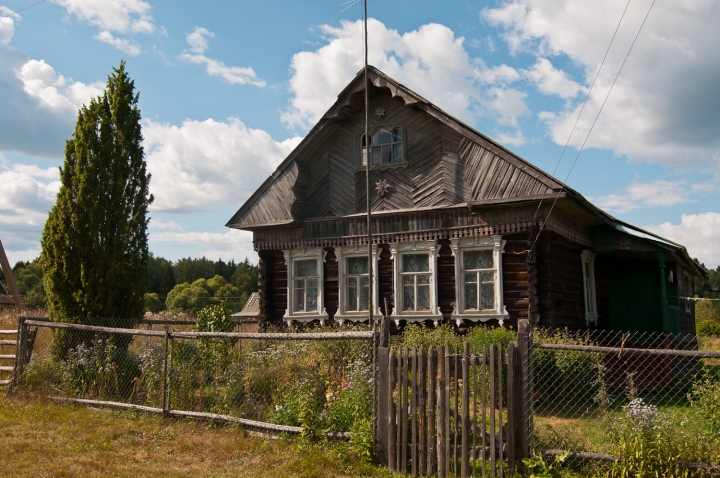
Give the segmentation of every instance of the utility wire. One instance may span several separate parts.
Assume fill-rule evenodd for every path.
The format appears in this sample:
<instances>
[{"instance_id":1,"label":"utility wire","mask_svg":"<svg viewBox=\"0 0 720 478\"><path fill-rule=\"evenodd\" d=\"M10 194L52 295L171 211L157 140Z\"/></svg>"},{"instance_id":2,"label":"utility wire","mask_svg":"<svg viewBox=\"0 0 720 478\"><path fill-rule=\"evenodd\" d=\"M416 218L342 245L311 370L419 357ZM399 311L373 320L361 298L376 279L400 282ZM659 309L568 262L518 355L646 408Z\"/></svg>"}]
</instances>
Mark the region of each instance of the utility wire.
<instances>
[{"instance_id":1,"label":"utility wire","mask_svg":"<svg viewBox=\"0 0 720 478\"><path fill-rule=\"evenodd\" d=\"M12 12L9 14L0 17L1 18L6 18L17 14L22 11L26 10L35 6L42 3L46 2L48 0L42 0L40 1L28 6L16 11Z\"/></svg>"},{"instance_id":2,"label":"utility wire","mask_svg":"<svg viewBox=\"0 0 720 478\"><path fill-rule=\"evenodd\" d=\"M623 61L603 102L584 140L580 149L577 154L571 167L563 183L566 183L586 145L587 142L608 99L613 89L615 84L623 69L643 28L650 13L654 5L656 0L653 1L645 16L641 25ZM558 200L558 196L554 200L549 212L548 213L545 221L543 221L542 225L535 238L530 250L533 249L553 210ZM562 188L563 189L565 188L564 184ZM587 97L586 100L587 103ZM579 121L579 115L578 118ZM576 123L577 126L577 120Z\"/></svg>"}]
</instances>

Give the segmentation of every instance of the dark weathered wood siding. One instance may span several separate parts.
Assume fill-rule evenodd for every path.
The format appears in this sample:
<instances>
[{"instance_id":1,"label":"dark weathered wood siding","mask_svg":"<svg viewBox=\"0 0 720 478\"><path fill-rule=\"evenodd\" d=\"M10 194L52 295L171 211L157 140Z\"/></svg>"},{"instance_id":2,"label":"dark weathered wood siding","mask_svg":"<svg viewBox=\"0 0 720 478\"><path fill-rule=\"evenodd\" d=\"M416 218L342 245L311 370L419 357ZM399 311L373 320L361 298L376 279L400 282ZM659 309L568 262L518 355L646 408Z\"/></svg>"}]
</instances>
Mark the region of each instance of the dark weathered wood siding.
<instances>
[{"instance_id":1,"label":"dark weathered wood siding","mask_svg":"<svg viewBox=\"0 0 720 478\"><path fill-rule=\"evenodd\" d=\"M258 279L260 296L261 322L277 323L281 321L287 308L287 270L284 257L282 251L276 250L270 251L263 251L259 253L259 275Z\"/></svg>"},{"instance_id":2,"label":"dark weathered wood siding","mask_svg":"<svg viewBox=\"0 0 720 478\"><path fill-rule=\"evenodd\" d=\"M527 319L529 302L528 299L528 274L527 255L522 252L526 250L527 234L516 234L508 236L503 236L506 241L505 252L502 256L503 266L503 284L504 304L510 317L510 324L516 327L518 319Z\"/></svg>"}]
</instances>

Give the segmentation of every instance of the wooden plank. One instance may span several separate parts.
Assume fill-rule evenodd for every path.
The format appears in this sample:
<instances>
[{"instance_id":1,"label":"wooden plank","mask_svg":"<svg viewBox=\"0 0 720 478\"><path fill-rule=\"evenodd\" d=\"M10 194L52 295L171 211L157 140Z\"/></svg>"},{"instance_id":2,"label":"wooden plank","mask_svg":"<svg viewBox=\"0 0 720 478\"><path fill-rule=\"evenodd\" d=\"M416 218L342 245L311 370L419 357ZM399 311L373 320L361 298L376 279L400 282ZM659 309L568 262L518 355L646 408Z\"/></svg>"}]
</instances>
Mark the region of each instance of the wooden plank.
<instances>
[{"instance_id":1,"label":"wooden plank","mask_svg":"<svg viewBox=\"0 0 720 478\"><path fill-rule=\"evenodd\" d=\"M417 426L418 428L417 417L418 387L418 375L417 371L418 353L417 349L413 346L411 354L411 385L410 390L411 398L410 402L411 430L411 475L416 478L417 474L417 463L418 453Z\"/></svg>"},{"instance_id":2,"label":"wooden plank","mask_svg":"<svg viewBox=\"0 0 720 478\"><path fill-rule=\"evenodd\" d=\"M453 473L456 478L458 475L458 466L459 422L460 414L459 401L460 397L459 384L460 372L460 357L458 354L458 346L455 344L455 352L453 358L453 386L455 394L454 395L454 415L455 419L453 421L454 428L453 451Z\"/></svg>"},{"instance_id":3,"label":"wooden plank","mask_svg":"<svg viewBox=\"0 0 720 478\"><path fill-rule=\"evenodd\" d=\"M427 421L428 428L427 435L427 465L426 470L428 475L434 475L437 471L437 452L436 441L437 429L436 424L437 396L436 392L437 384L437 350L433 347L429 347L428 352L428 368L427 372L428 378L428 397L427 402L428 406Z\"/></svg>"},{"instance_id":4,"label":"wooden plank","mask_svg":"<svg viewBox=\"0 0 720 478\"><path fill-rule=\"evenodd\" d=\"M426 388L427 384L426 376L427 362L426 352L424 347L420 347L418 361L418 379L419 377L418 397L419 401L418 406L418 426L419 430L418 445L419 450L418 455L418 472L419 476L424 476L426 471L427 418L426 415L427 410L426 403L427 392Z\"/></svg>"},{"instance_id":5,"label":"wooden plank","mask_svg":"<svg viewBox=\"0 0 720 478\"><path fill-rule=\"evenodd\" d=\"M402 470L401 466L402 456L402 404L403 403L402 396L402 389L403 385L402 378L402 364L404 360L404 351L402 347L398 349L397 373L396 379L397 387L397 408L396 419L397 423L396 428L396 471L400 472Z\"/></svg>"},{"instance_id":6,"label":"wooden plank","mask_svg":"<svg viewBox=\"0 0 720 478\"><path fill-rule=\"evenodd\" d=\"M7 371L12 372L14 370L14 366L0 366L0 371Z\"/></svg>"},{"instance_id":7,"label":"wooden plank","mask_svg":"<svg viewBox=\"0 0 720 478\"><path fill-rule=\"evenodd\" d=\"M15 340L0 340L0 345L17 345L17 341Z\"/></svg>"},{"instance_id":8,"label":"wooden plank","mask_svg":"<svg viewBox=\"0 0 720 478\"><path fill-rule=\"evenodd\" d=\"M485 450L486 445L487 427L487 366L484 360L482 362L482 375L482 422L481 435L482 449ZM484 450L483 452L481 465L482 469L482 477L486 478L486 455ZM483 356L486 356L487 352L487 345L483 345Z\"/></svg>"},{"instance_id":9,"label":"wooden plank","mask_svg":"<svg viewBox=\"0 0 720 478\"><path fill-rule=\"evenodd\" d=\"M12 329L8 330L0 330L0 335L17 335L18 332L17 329Z\"/></svg>"},{"instance_id":10,"label":"wooden plank","mask_svg":"<svg viewBox=\"0 0 720 478\"><path fill-rule=\"evenodd\" d=\"M503 390L502 383L503 385L502 374L503 369L502 364L502 350L501 345L497 345L497 373L498 407L499 415L498 431L499 465L499 477L503 478L503 463L504 459L503 446Z\"/></svg>"},{"instance_id":11,"label":"wooden plank","mask_svg":"<svg viewBox=\"0 0 720 478\"><path fill-rule=\"evenodd\" d=\"M388 439L388 431L390 410L388 396L391 393L389 389L389 349L386 347L378 347L378 395L377 436L378 447L377 451L378 461L381 465L389 466L388 455L388 451L390 447L390 442Z\"/></svg>"},{"instance_id":12,"label":"wooden plank","mask_svg":"<svg viewBox=\"0 0 720 478\"><path fill-rule=\"evenodd\" d=\"M0 354L0 359L2 359L15 360L16 356L13 354Z\"/></svg>"},{"instance_id":13,"label":"wooden plank","mask_svg":"<svg viewBox=\"0 0 720 478\"><path fill-rule=\"evenodd\" d=\"M495 427L495 399L496 401L495 392L495 349L494 345L490 345L490 371L489 375L490 395L489 405L490 409L489 411L490 415L490 428L489 432L490 444L490 478L496 478L496 445L495 438L496 434Z\"/></svg>"},{"instance_id":14,"label":"wooden plank","mask_svg":"<svg viewBox=\"0 0 720 478\"><path fill-rule=\"evenodd\" d=\"M447 346L437 346L438 355L437 384L437 449L438 471L438 478L447 478L447 430L446 426L447 420L447 407L446 392L445 392L447 380L446 374L447 368Z\"/></svg>"},{"instance_id":15,"label":"wooden plank","mask_svg":"<svg viewBox=\"0 0 720 478\"><path fill-rule=\"evenodd\" d=\"M469 346L468 342L464 342L463 346L462 369L462 412L461 416L462 432L461 444L462 448L461 459L461 474L462 478L467 478L469 473L469 434L470 430L469 411L469 403L470 399L469 394L470 389L469 372L469 364L470 360L469 351Z\"/></svg>"},{"instance_id":16,"label":"wooden plank","mask_svg":"<svg viewBox=\"0 0 720 478\"><path fill-rule=\"evenodd\" d=\"M473 377L473 396L472 419L473 441L472 448L476 451L477 443L477 365L473 359L472 363ZM472 477L476 478L477 462L476 464L477 457L477 453L473 452L473 456ZM477 357L477 347L473 346L473 356Z\"/></svg>"},{"instance_id":17,"label":"wooden plank","mask_svg":"<svg viewBox=\"0 0 720 478\"><path fill-rule=\"evenodd\" d=\"M400 426L401 436L401 464L400 471L405 474L407 473L408 455L407 457L408 445L408 370L409 352L407 347L404 347L403 352L402 372L401 376L402 384L402 395L401 418Z\"/></svg>"},{"instance_id":18,"label":"wooden plank","mask_svg":"<svg viewBox=\"0 0 720 478\"><path fill-rule=\"evenodd\" d=\"M507 441L509 474L514 474L516 456L515 452L516 442L516 414L517 410L516 397L516 342L511 342L508 347L508 355L507 396L508 434Z\"/></svg>"},{"instance_id":19,"label":"wooden plank","mask_svg":"<svg viewBox=\"0 0 720 478\"><path fill-rule=\"evenodd\" d=\"M396 413L396 408L393 399L393 394L396 387L397 379L397 361L394 349L389 348L388 368L387 405L388 414L387 418L388 422L387 430L388 456L388 467L391 472L396 471L397 449L397 443L396 438L397 434Z\"/></svg>"}]
</instances>

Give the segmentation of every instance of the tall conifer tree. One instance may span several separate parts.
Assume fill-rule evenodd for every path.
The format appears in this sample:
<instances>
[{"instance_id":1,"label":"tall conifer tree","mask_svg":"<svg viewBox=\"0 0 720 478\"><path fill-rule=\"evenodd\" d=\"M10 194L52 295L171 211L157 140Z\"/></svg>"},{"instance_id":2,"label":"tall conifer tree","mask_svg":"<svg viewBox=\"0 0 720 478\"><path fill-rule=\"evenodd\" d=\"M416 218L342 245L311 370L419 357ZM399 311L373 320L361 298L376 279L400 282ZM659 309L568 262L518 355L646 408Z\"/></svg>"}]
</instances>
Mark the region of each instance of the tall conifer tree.
<instances>
[{"instance_id":1,"label":"tall conifer tree","mask_svg":"<svg viewBox=\"0 0 720 478\"><path fill-rule=\"evenodd\" d=\"M105 92L79 111L75 132L66 144L64 165L60 170L61 187L55 205L51 210L43 232L41 261L50 312L54 320L120 327L132 327L142 315L147 284L148 246L147 242L148 206L154 199L149 193L150 175L146 171L142 141L138 95L123 63L109 76ZM56 351L63 355L70 343L61 346Z\"/></svg>"}]
</instances>

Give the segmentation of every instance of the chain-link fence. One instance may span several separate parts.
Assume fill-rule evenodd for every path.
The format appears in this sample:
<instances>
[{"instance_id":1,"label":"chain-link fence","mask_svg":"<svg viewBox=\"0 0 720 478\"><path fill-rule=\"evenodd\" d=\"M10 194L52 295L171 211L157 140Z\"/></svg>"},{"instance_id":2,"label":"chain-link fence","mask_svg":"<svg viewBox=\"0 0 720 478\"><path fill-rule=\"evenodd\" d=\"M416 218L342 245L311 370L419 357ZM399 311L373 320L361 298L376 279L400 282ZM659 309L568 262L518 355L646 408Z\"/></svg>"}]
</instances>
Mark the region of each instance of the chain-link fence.
<instances>
[{"instance_id":1,"label":"chain-link fence","mask_svg":"<svg viewBox=\"0 0 720 478\"><path fill-rule=\"evenodd\" d=\"M335 332L326 330L297 333L229 333L193 331L190 324L154 324L151 331L144 322L133 329L118 329L20 319L21 334L13 392L61 400L123 408L134 408L171 416L186 416L236 422L248 430L272 434L300 434L317 438L325 436L347 438L371 451L373 444L372 433L374 368L373 333L365 330ZM172 326L183 330L168 330Z\"/></svg>"},{"instance_id":2,"label":"chain-link fence","mask_svg":"<svg viewBox=\"0 0 720 478\"><path fill-rule=\"evenodd\" d=\"M548 466L563 464L589 475L608 476L657 476L645 473L659 472L659 476L682 476L686 473L716 475L720 470L720 355L720 340L703 339L699 342L697 336L662 333L626 333L610 331L584 331L538 330L533 332L531 358L533 415L529 421L531 448L544 457Z\"/></svg>"}]
</instances>

